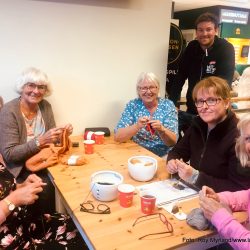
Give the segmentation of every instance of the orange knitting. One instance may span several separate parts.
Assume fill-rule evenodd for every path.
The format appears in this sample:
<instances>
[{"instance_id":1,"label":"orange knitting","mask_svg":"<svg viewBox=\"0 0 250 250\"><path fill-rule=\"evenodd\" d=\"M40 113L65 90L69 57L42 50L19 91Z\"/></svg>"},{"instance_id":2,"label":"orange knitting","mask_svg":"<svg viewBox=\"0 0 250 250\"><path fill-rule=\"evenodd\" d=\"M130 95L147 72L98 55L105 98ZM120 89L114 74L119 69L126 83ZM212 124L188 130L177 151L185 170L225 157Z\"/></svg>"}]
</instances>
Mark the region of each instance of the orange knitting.
<instances>
[{"instance_id":1,"label":"orange knitting","mask_svg":"<svg viewBox=\"0 0 250 250\"><path fill-rule=\"evenodd\" d=\"M55 144L50 144L48 148L43 148L40 152L36 154L27 160L25 164L27 169L34 172L54 165L60 162L67 165L68 164L68 160L70 156L69 153L70 145L70 141L68 133L66 129L64 129L61 139L60 144L54 145ZM79 156L76 160L75 164L73 165L82 165L86 164L86 160L83 156Z\"/></svg>"}]
</instances>

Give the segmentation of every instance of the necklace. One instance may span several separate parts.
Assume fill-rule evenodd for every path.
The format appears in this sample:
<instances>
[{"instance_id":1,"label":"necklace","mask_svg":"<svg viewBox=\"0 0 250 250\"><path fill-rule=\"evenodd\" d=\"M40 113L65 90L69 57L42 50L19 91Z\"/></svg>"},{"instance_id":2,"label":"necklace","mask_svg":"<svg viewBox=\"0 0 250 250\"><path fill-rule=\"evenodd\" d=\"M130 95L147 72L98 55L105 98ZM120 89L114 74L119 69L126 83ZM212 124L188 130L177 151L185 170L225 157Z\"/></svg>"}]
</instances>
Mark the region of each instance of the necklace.
<instances>
[{"instance_id":1,"label":"necklace","mask_svg":"<svg viewBox=\"0 0 250 250\"><path fill-rule=\"evenodd\" d=\"M22 113L27 120L30 121L35 119L37 115L37 112L28 112L22 111Z\"/></svg>"},{"instance_id":2,"label":"necklace","mask_svg":"<svg viewBox=\"0 0 250 250\"><path fill-rule=\"evenodd\" d=\"M27 118L23 112L22 113L26 127L27 132L27 136L30 137L34 136L34 132L36 127L37 121L37 116L36 114L33 118L29 119Z\"/></svg>"},{"instance_id":3,"label":"necklace","mask_svg":"<svg viewBox=\"0 0 250 250\"><path fill-rule=\"evenodd\" d=\"M28 119L27 120L31 121L33 119L37 116L38 106L35 106L33 110L30 110L29 106L24 104L22 101L21 97L20 99L20 109L24 117Z\"/></svg>"},{"instance_id":4,"label":"necklace","mask_svg":"<svg viewBox=\"0 0 250 250\"><path fill-rule=\"evenodd\" d=\"M32 127L33 124L36 119L36 117L35 117L31 119L29 119L23 114L25 122L25 123L31 127Z\"/></svg>"}]
</instances>

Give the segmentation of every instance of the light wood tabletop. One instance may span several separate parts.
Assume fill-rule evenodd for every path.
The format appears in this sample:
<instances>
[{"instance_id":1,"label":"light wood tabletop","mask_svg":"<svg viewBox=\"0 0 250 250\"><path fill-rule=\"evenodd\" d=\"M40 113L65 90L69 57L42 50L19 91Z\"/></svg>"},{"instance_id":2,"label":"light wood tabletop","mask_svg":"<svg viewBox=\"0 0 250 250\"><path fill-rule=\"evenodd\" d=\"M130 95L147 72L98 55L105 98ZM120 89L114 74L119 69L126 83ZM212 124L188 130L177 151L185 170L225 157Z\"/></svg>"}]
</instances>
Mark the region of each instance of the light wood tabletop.
<instances>
[{"instance_id":1,"label":"light wood tabletop","mask_svg":"<svg viewBox=\"0 0 250 250\"><path fill-rule=\"evenodd\" d=\"M203 249L216 244L211 244L211 239L216 240L215 232L209 230L203 231L196 230L187 225L186 221L180 221L164 210L157 208L155 212L160 212L164 214L172 225L174 230L173 234L163 235L159 235L150 239L139 240L138 238L143 235L156 232L166 231L166 227L159 219L149 220L132 227L134 221L143 214L140 209L140 202L139 193L135 193L132 206L128 208L124 208L119 205L118 199L110 202L105 202L111 209L111 214L93 214L80 211L80 203L86 200L92 200L95 205L103 202L98 201L90 194L90 177L94 172L102 170L111 170L116 171L123 175L124 179L124 183L128 183L137 186L144 184L146 182L139 182L132 179L129 175L127 168L127 161L131 156L140 155L147 155L156 158L158 162L158 169L156 174L152 181L164 180L169 177L165 168L165 160L157 156L145 149L130 141L125 143L115 143L112 137L105 137L104 144L94 146L95 153L90 155L85 155L88 163L81 166L67 166L59 164L53 167L49 168L49 171L63 204L74 221L80 232L90 249L105 250L128 249ZM197 198L180 202L182 209L185 213L189 213L193 208L199 207ZM70 149L72 154L83 154L84 150L81 137L72 137L71 141L79 141L79 147ZM240 213L235 213L235 216L242 221L246 219L246 214ZM204 243L206 240L210 242Z\"/></svg>"}]
</instances>

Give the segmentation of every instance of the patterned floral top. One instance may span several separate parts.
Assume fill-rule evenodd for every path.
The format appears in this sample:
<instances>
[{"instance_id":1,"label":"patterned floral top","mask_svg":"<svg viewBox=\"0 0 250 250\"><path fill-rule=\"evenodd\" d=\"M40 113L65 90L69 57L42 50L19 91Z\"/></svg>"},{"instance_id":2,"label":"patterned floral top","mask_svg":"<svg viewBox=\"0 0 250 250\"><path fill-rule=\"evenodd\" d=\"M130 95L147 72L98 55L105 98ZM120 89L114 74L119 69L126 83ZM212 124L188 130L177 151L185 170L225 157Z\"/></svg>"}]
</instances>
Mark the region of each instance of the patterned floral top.
<instances>
[{"instance_id":1,"label":"patterned floral top","mask_svg":"<svg viewBox=\"0 0 250 250\"><path fill-rule=\"evenodd\" d=\"M8 249L12 250L21 249L82 249L88 249L82 240L79 233L75 227L73 222L68 215L56 213L52 215L48 214L45 214L38 216L31 213L28 206L22 206L14 209L11 214L7 217L5 222L0 225L0 249ZM4 166L0 164L0 200L4 199L12 191L16 190L16 183L13 177Z\"/></svg>"},{"instance_id":2,"label":"patterned floral top","mask_svg":"<svg viewBox=\"0 0 250 250\"><path fill-rule=\"evenodd\" d=\"M115 133L119 128L123 128L137 123L138 119L143 116L148 116L152 120L160 120L163 126L167 128L173 132L178 136L178 121L177 112L175 107L172 101L168 100L169 99L158 98L158 106L155 112L150 117L150 113L145 106L140 98L135 98L137 99L132 100L127 104L125 109L122 114L121 118L117 125L115 129ZM160 156L163 156L167 154L171 148L165 144L156 132L153 136L146 128L142 128L136 135L132 137L133 141Z\"/></svg>"}]
</instances>

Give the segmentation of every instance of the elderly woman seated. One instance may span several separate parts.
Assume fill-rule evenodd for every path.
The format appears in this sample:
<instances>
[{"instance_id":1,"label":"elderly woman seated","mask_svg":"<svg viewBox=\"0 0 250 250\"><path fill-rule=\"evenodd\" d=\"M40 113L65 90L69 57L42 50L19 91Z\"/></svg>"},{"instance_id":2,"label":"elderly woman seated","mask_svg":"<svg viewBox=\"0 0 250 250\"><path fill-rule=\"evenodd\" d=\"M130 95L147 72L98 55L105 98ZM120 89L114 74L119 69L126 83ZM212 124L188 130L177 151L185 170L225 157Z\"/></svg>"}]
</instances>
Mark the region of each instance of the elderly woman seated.
<instances>
[{"instance_id":1,"label":"elderly woman seated","mask_svg":"<svg viewBox=\"0 0 250 250\"><path fill-rule=\"evenodd\" d=\"M177 112L174 104L170 100L158 97L160 86L159 81L153 73L141 73L138 79L136 88L138 94L138 98L131 100L127 105L115 130L115 140L119 142L123 142L130 139L161 157L167 154L171 148L177 142L178 124Z\"/></svg>"},{"instance_id":2,"label":"elderly woman seated","mask_svg":"<svg viewBox=\"0 0 250 250\"><path fill-rule=\"evenodd\" d=\"M4 104L4 105L0 113L0 135L1 141L0 146L0 150L8 169L16 179L18 183L23 182L31 172L25 167L25 162L30 158L52 143L55 143L61 136L63 129L67 129L69 136L72 132L73 128L71 124L68 124L63 127L56 127L55 121L51 105L45 98L51 94L51 84L46 74L39 69L32 67L24 70L20 75L16 83L16 90L19 95L18 97ZM40 197L39 201L40 205L36 205L36 211L41 209L45 212L54 212L54 202L55 197L54 192L54 188L47 174L47 169L37 169L36 174L47 184L39 195Z\"/></svg>"}]
</instances>

